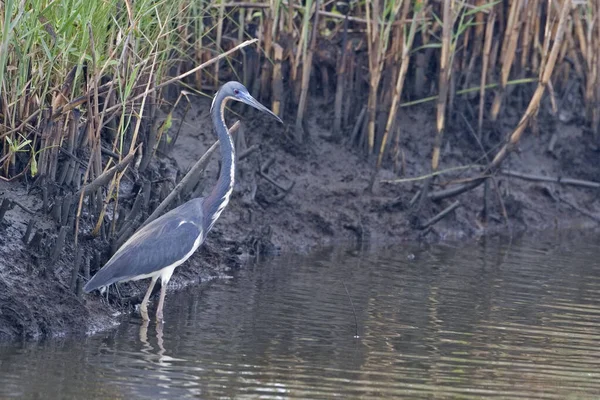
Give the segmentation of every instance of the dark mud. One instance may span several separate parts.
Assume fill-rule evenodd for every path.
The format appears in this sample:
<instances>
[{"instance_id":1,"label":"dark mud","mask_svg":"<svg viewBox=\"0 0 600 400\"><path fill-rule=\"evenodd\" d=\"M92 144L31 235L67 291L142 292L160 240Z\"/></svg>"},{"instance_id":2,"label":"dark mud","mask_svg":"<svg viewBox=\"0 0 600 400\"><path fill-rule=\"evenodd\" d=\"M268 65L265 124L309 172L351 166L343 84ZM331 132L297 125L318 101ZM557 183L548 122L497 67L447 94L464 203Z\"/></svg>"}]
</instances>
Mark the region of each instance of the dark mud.
<instances>
[{"instance_id":1,"label":"dark mud","mask_svg":"<svg viewBox=\"0 0 600 400\"><path fill-rule=\"evenodd\" d=\"M524 231L537 232L551 229L596 228L600 214L600 198L596 189L525 180L503 175L496 177L497 187L488 189L487 224L482 217L484 185L457 197L435 202L425 201L417 211L411 201L424 182L419 180L398 184L380 183L381 180L398 178L391 170L383 168L374 178L374 165L359 149L330 141L329 122L322 110L330 107L313 99L306 127L310 137L303 145L292 141L292 130L247 110L233 109L243 115L243 129L235 135L239 154L247 153L238 165L237 183L230 204L199 251L176 271L170 284L170 290L227 276L246 262L282 251L305 252L316 246L337 243L378 245L414 240L466 239L486 234L513 234ZM146 288L146 281L120 285L118 296L113 293L107 299L96 292L89 295L75 294L70 287L72 266L76 259L70 239L57 260L52 262L52 248L57 236L56 224L42 213L39 194L29 194L24 184L0 181L0 197L18 201L21 205L8 210L0 224L0 338L37 338L68 334L82 334L104 329L118 323L120 314L132 311ZM518 149L502 166L519 173L600 181L600 155L590 136L576 124L539 122L539 135L526 134ZM404 177L417 177L428 173L434 130L434 110L427 105L403 111L401 141L404 154ZM188 112L173 152L162 161L185 172L215 141L208 113L210 101L197 101ZM442 169L482 162L482 149L468 129L457 120L445 135ZM96 251L97 241L82 241L83 261L94 273L111 255ZM26 247L22 238L32 217L37 231L44 234L38 248ZM219 171L216 153L203 176L204 195L209 191ZM493 127L492 141L499 142L518 122L508 116L504 122ZM460 203L456 209L427 229L417 227L458 199ZM439 176L437 184L476 175L476 171L463 171ZM172 129L178 130L177 120Z\"/></svg>"}]
</instances>

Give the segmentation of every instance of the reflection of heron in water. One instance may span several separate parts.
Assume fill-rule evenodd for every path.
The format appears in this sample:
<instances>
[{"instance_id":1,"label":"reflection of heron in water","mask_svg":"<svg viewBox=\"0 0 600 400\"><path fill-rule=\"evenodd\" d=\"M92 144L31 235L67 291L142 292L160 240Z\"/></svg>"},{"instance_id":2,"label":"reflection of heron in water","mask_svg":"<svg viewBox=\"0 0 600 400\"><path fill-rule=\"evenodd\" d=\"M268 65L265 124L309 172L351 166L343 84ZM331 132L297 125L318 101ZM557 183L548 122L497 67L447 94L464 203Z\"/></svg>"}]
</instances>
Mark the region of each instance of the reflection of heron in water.
<instances>
[{"instance_id":1,"label":"reflection of heron in water","mask_svg":"<svg viewBox=\"0 0 600 400\"><path fill-rule=\"evenodd\" d=\"M147 304L157 279L161 277L161 292L156 314L157 320L162 321L166 288L175 268L187 260L203 242L206 236L228 203L233 189L235 170L235 151L232 139L224 121L224 111L227 100L235 100L245 103L273 116L282 122L278 117L252 97L241 83L232 81L225 84L215 95L211 108L211 117L219 139L222 161L221 172L215 187L206 198L195 198L172 210L137 231L92 278L83 288L87 292L119 282L151 278L149 287L141 304L140 311L144 320L148 320Z\"/></svg>"},{"instance_id":2,"label":"reflection of heron in water","mask_svg":"<svg viewBox=\"0 0 600 400\"><path fill-rule=\"evenodd\" d=\"M144 354L151 355L150 359L146 358L149 361L154 358L154 350L153 346L149 343L148 338L148 334L149 320L143 320L139 332L139 337L144 346L141 350ZM157 344L159 348L157 354L159 357L159 362L161 361L160 358L164 355L166 351L164 347L163 334L163 324L158 323L160 324L156 324L156 334Z\"/></svg>"}]
</instances>

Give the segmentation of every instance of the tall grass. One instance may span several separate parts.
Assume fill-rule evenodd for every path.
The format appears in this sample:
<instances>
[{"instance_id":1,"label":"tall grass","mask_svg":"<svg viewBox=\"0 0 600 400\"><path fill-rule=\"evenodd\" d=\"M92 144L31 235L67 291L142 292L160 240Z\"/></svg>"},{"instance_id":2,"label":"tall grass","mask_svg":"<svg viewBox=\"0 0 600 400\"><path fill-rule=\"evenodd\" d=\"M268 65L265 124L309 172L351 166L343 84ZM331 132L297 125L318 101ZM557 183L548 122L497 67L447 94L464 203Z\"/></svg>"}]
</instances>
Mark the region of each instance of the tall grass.
<instances>
[{"instance_id":1,"label":"tall grass","mask_svg":"<svg viewBox=\"0 0 600 400\"><path fill-rule=\"evenodd\" d=\"M260 58L244 53L243 64L229 64L225 76L240 78L266 101L275 95L273 82L286 81L290 90L276 101L283 110L294 110L298 129L306 117L308 88L318 80L313 63L323 72L319 51L328 42L339 49L330 62L345 78L338 82L334 137L342 138L353 130L354 120L343 125L341 115L357 115L364 104L367 116L357 131L369 154L376 153L378 167L384 161L391 135L398 138L397 110L402 101L417 99L425 93L437 95L437 120L431 168L437 169L440 147L447 114L452 111L461 91L479 90L477 110L478 130L482 132L484 118L494 121L501 115L510 80L536 77L544 67L548 41L557 33L551 26L557 14L557 7L566 1L513 1L505 8L503 2L487 0L449 0L440 2L393 0L340 3L308 1L301 4L291 0L228 2L215 0L137 1L88 1L7 0L0 5L1 18L0 59L0 93L2 116L2 177L11 178L34 165L34 172L55 178L55 162L66 126L57 129L60 119L71 118L67 112L79 107L96 132L110 124L116 139L113 150L121 154L125 140L132 151L145 112L154 113L145 99L134 103L128 101L175 70L181 72L254 35L260 36ZM558 59L555 87L577 75L585 84L586 121L597 137L600 130L599 91L599 7L596 1L576 1L570 8L571 23ZM212 70L199 70L189 84L198 89L214 89L222 77L222 63L215 63ZM123 106L113 115L107 115L91 101L97 95L99 102L109 93L108 101ZM280 61L282 78L273 77L275 50L280 51ZM47 118L42 116L52 106L54 134L48 134ZM414 84L403 85L410 75L417 78ZM159 92L149 100L161 104ZM341 94L355 99L343 104ZM33 161L22 166L18 159ZM490 85L497 85L494 90L485 90ZM337 8L343 6L348 17ZM96 167L89 178L99 173ZM342 52L342 43L350 43Z\"/></svg>"}]
</instances>

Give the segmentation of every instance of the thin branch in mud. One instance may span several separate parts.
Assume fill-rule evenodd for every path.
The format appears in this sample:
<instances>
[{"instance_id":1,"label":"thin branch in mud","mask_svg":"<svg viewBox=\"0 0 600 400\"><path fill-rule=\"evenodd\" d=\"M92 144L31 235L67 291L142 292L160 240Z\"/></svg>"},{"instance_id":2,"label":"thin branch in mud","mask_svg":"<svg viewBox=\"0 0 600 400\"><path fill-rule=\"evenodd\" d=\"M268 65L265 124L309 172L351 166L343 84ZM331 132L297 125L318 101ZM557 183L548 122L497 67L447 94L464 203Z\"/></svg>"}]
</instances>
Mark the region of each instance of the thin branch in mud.
<instances>
[{"instance_id":1,"label":"thin branch in mud","mask_svg":"<svg viewBox=\"0 0 600 400\"><path fill-rule=\"evenodd\" d=\"M35 214L36 213L18 201L13 199L12 201L11 199L12 204L17 206L27 213L31 215Z\"/></svg>"},{"instance_id":2,"label":"thin branch in mud","mask_svg":"<svg viewBox=\"0 0 600 400\"><path fill-rule=\"evenodd\" d=\"M530 181L545 182L549 182L573 186L578 186L587 188L600 189L600 182L591 181L575 179L559 177L553 177L531 174L523 173L516 171L503 169L499 172L504 175Z\"/></svg>"},{"instance_id":3,"label":"thin branch in mud","mask_svg":"<svg viewBox=\"0 0 600 400\"><path fill-rule=\"evenodd\" d=\"M481 140L480 136L476 133L471 125L468 120L463 113L459 113L462 118L473 138L474 138L478 145L483 155L484 156L482 157L486 159L488 166L489 164L491 160L490 160Z\"/></svg>"},{"instance_id":4,"label":"thin branch in mud","mask_svg":"<svg viewBox=\"0 0 600 400\"><path fill-rule=\"evenodd\" d=\"M386 180L380 180L380 183L386 183L390 184L405 183L423 180L447 173L475 168L482 166L475 164L471 165L461 166L447 168L447 169L437 171L423 175L415 177L398 179Z\"/></svg>"},{"instance_id":5,"label":"thin branch in mud","mask_svg":"<svg viewBox=\"0 0 600 400\"><path fill-rule=\"evenodd\" d=\"M296 181L292 181L288 186L289 187L285 187L266 174L259 170L258 174L274 186L279 189L286 193L288 193L294 186Z\"/></svg>"},{"instance_id":6,"label":"thin branch in mud","mask_svg":"<svg viewBox=\"0 0 600 400\"><path fill-rule=\"evenodd\" d=\"M238 157L237 157L239 162L240 161L246 158L256 151L260 148L260 146L256 144L254 144L243 151L239 153Z\"/></svg>"},{"instance_id":7,"label":"thin branch in mud","mask_svg":"<svg viewBox=\"0 0 600 400\"><path fill-rule=\"evenodd\" d=\"M95 190L107 184L113 177L117 172L122 172L129 164L133 159L140 146L142 146L141 143L138 147L131 152L118 164L103 173L99 176L93 181L82 188L76 193L76 196L82 196Z\"/></svg>"},{"instance_id":8,"label":"thin branch in mud","mask_svg":"<svg viewBox=\"0 0 600 400\"><path fill-rule=\"evenodd\" d=\"M447 198L456 196L471 190L475 188L481 184L485 181L486 177L478 177L469 182L465 183L446 189L440 190L435 192L431 192L428 194L428 198L433 201L438 201Z\"/></svg>"},{"instance_id":9,"label":"thin branch in mud","mask_svg":"<svg viewBox=\"0 0 600 400\"><path fill-rule=\"evenodd\" d=\"M544 188L544 192L550 196L556 203L561 202L566 204L575 210L599 223L600 223L600 216L594 214L580 207L574 203L556 194L548 188Z\"/></svg>"},{"instance_id":10,"label":"thin branch in mud","mask_svg":"<svg viewBox=\"0 0 600 400\"><path fill-rule=\"evenodd\" d=\"M420 197L422 192L422 189L419 189L411 199L409 203L409 206L412 207L417 201Z\"/></svg>"},{"instance_id":11,"label":"thin branch in mud","mask_svg":"<svg viewBox=\"0 0 600 400\"><path fill-rule=\"evenodd\" d=\"M161 203L140 227L140 228L155 220L185 188L187 188L188 184L192 182L196 182L198 177L204 170L210 159L210 157L216 150L219 144L218 139L204 154L196 163L173 190ZM234 133L239 129L240 123L238 120L229 130L230 134Z\"/></svg>"},{"instance_id":12,"label":"thin branch in mud","mask_svg":"<svg viewBox=\"0 0 600 400\"><path fill-rule=\"evenodd\" d=\"M263 173L268 173L268 169L272 166L275 161L275 157L271 156L261 165L260 170Z\"/></svg>"},{"instance_id":13,"label":"thin branch in mud","mask_svg":"<svg viewBox=\"0 0 600 400\"><path fill-rule=\"evenodd\" d=\"M292 181L291 184L286 187L280 184L268 175L268 170L271 165L275 162L275 157L271 157L265 161L258 170L257 174L266 180L270 183L277 188L283 192L278 195L272 200L275 202L282 200L293 188L295 185L295 181Z\"/></svg>"},{"instance_id":14,"label":"thin branch in mud","mask_svg":"<svg viewBox=\"0 0 600 400\"><path fill-rule=\"evenodd\" d=\"M436 223L445 217L449 214L454 210L459 207L460 203L457 199L456 201L449 206L447 207L435 216L430 219L420 226L420 229L424 230Z\"/></svg>"}]
</instances>

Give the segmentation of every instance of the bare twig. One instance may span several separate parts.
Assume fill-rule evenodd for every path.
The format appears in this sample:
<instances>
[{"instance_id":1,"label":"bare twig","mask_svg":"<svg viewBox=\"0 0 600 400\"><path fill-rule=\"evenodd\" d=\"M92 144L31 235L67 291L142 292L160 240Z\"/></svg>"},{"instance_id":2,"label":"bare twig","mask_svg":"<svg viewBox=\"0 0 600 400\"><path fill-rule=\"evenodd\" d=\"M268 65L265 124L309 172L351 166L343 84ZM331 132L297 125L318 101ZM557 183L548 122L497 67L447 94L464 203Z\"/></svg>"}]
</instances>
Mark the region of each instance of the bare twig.
<instances>
[{"instance_id":1,"label":"bare twig","mask_svg":"<svg viewBox=\"0 0 600 400\"><path fill-rule=\"evenodd\" d=\"M84 195L94 190L107 184L117 172L122 172L130 163L133 159L138 149L136 148L131 152L118 164L103 173L99 176L93 181L82 188L77 192L76 196ZM142 144L138 145L141 146Z\"/></svg>"},{"instance_id":2,"label":"bare twig","mask_svg":"<svg viewBox=\"0 0 600 400\"><path fill-rule=\"evenodd\" d=\"M420 229L425 229L431 226L439 221L445 217L454 210L459 207L460 203L457 199L455 202L454 202L439 213L427 221L422 225L421 225Z\"/></svg>"},{"instance_id":3,"label":"bare twig","mask_svg":"<svg viewBox=\"0 0 600 400\"><path fill-rule=\"evenodd\" d=\"M517 178L530 181L549 182L573 186L577 186L596 189L600 189L600 182L589 181L585 180L576 179L559 177L553 177L531 174L518 172L516 171L503 169L501 172L503 175Z\"/></svg>"}]
</instances>

